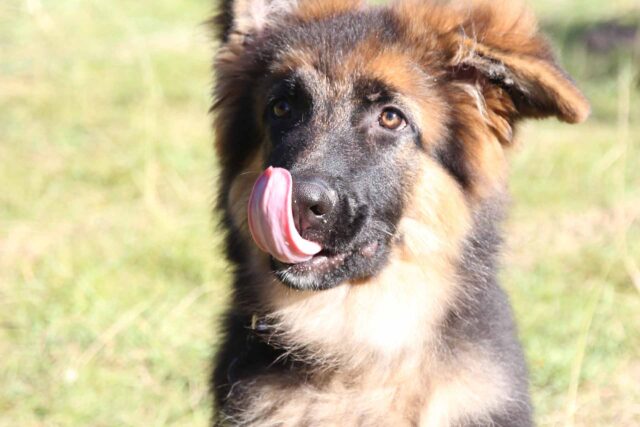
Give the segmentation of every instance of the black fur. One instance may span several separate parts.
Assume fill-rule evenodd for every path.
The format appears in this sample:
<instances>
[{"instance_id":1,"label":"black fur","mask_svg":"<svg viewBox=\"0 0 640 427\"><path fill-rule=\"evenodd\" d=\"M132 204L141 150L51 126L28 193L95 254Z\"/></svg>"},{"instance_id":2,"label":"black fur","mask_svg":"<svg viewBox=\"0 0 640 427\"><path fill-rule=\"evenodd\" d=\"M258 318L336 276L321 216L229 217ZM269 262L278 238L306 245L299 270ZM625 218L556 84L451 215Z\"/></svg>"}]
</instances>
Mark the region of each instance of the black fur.
<instances>
[{"instance_id":1,"label":"black fur","mask_svg":"<svg viewBox=\"0 0 640 427\"><path fill-rule=\"evenodd\" d=\"M492 414L493 426L529 426L533 424L531 404L529 394L528 374L523 352L517 337L517 331L508 297L497 281L498 255L502 240L500 227L504 214L505 196L499 196L486 202L475 214L473 230L467 238L458 269L461 285L464 289L463 296L454 309L450 311L444 326L445 350L454 354L456 346L462 342L484 349L500 362L514 385L510 406L501 408L499 412Z\"/></svg>"}]
</instances>

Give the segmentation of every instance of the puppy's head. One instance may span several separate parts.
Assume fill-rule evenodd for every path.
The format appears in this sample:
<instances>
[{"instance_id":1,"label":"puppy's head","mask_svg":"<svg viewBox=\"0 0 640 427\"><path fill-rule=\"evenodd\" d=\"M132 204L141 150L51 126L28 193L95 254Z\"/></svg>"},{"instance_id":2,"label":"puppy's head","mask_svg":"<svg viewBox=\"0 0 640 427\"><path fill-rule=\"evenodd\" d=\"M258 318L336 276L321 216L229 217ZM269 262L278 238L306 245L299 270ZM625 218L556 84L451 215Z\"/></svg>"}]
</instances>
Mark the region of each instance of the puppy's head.
<instances>
[{"instance_id":1,"label":"puppy's head","mask_svg":"<svg viewBox=\"0 0 640 427\"><path fill-rule=\"evenodd\" d=\"M298 289L323 289L377 275L394 249L409 245L415 256L428 242L410 243L406 223L425 228L441 241L457 242L464 234L476 208L503 190L506 173L504 150L512 141L515 124L522 118L555 116L567 122L579 122L587 117L590 106L554 60L548 45L538 34L534 20L522 7L510 2L460 2L464 5L408 1L387 7L370 8L353 1L317 0L226 0L216 24L222 45L216 60L215 123L218 151L222 165L221 206L242 247L254 252L282 283ZM247 227L247 204L255 179L269 166L287 169L292 175L293 223L302 237L320 244L323 250L304 263L285 264L257 251Z\"/></svg>"}]
</instances>

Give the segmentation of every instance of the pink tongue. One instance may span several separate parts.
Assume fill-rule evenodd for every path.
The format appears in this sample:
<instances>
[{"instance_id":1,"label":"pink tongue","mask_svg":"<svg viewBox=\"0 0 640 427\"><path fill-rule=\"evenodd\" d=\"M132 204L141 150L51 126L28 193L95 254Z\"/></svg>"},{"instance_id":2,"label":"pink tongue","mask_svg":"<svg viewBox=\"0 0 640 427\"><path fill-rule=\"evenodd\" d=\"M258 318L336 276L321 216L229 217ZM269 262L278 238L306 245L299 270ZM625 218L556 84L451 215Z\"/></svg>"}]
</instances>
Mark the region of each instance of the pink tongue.
<instances>
[{"instance_id":1,"label":"pink tongue","mask_svg":"<svg viewBox=\"0 0 640 427\"><path fill-rule=\"evenodd\" d=\"M304 262L310 259L322 249L319 244L302 238L295 227L292 210L292 179L290 174L286 169L269 167L263 172L254 185L248 205L248 217L249 227L253 238L260 249L271 254L275 258L284 263L292 264Z\"/></svg>"}]
</instances>

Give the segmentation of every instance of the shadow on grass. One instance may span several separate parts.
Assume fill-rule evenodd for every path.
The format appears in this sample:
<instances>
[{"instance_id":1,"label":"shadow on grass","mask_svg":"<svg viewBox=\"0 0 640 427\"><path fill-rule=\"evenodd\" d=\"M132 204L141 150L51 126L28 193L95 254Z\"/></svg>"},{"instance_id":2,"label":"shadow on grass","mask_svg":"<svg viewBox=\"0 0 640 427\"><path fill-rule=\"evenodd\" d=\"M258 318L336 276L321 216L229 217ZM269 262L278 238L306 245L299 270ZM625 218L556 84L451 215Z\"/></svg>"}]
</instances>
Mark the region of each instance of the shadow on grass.
<instances>
[{"instance_id":1,"label":"shadow on grass","mask_svg":"<svg viewBox=\"0 0 640 427\"><path fill-rule=\"evenodd\" d=\"M610 123L617 119L619 108L618 101L620 77L624 75L632 76L633 82L630 89L640 94L640 10L621 16L608 16L598 20L581 19L567 20L566 16L553 17L542 22L543 31L550 36L559 54L563 65L576 80L592 103L592 120ZM631 105L631 116L640 115L640 105Z\"/></svg>"},{"instance_id":2,"label":"shadow on grass","mask_svg":"<svg viewBox=\"0 0 640 427\"><path fill-rule=\"evenodd\" d=\"M568 66L576 68L581 72L579 76L589 80L600 80L615 77L620 67L632 65L636 70L640 69L640 11L629 15L616 17L609 17L598 21L580 20L568 21L565 16L543 22L542 26L544 30L555 42Z\"/></svg>"}]
</instances>

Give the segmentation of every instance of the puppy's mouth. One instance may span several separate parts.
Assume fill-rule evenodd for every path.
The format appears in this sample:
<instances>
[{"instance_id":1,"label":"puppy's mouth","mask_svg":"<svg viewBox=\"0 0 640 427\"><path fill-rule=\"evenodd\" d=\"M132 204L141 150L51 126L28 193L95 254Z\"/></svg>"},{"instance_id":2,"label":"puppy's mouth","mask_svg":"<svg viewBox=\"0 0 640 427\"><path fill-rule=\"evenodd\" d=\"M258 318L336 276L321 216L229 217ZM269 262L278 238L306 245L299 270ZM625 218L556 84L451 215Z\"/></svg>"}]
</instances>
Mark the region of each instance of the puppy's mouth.
<instances>
[{"instance_id":1,"label":"puppy's mouth","mask_svg":"<svg viewBox=\"0 0 640 427\"><path fill-rule=\"evenodd\" d=\"M342 265L347 257L348 253L333 253L323 250L321 252L315 255L309 260L301 263L293 264L285 264L278 261L276 262L284 266L294 273L325 273Z\"/></svg>"},{"instance_id":2,"label":"puppy's mouth","mask_svg":"<svg viewBox=\"0 0 640 427\"><path fill-rule=\"evenodd\" d=\"M361 241L353 231L338 231L343 228L337 225L343 211L336 208L336 197L325 184L314 181L298 181L295 189L297 206L292 207L293 178L286 169L268 167L256 181L248 205L248 223L255 244L263 251L270 255L273 272L282 283L296 289L327 289L351 279L364 277L374 272L386 253L385 240L369 235L370 240ZM366 223L366 215L360 215L360 232ZM307 206L302 211L300 206Z\"/></svg>"},{"instance_id":3,"label":"puppy's mouth","mask_svg":"<svg viewBox=\"0 0 640 427\"><path fill-rule=\"evenodd\" d=\"M381 245L375 241L362 246L358 249L341 252L335 252L324 249L306 261L293 264L284 263L272 257L272 266L275 276L284 284L295 289L306 289L319 290L332 288L351 276L351 271L354 266L374 258L380 251Z\"/></svg>"}]
</instances>

